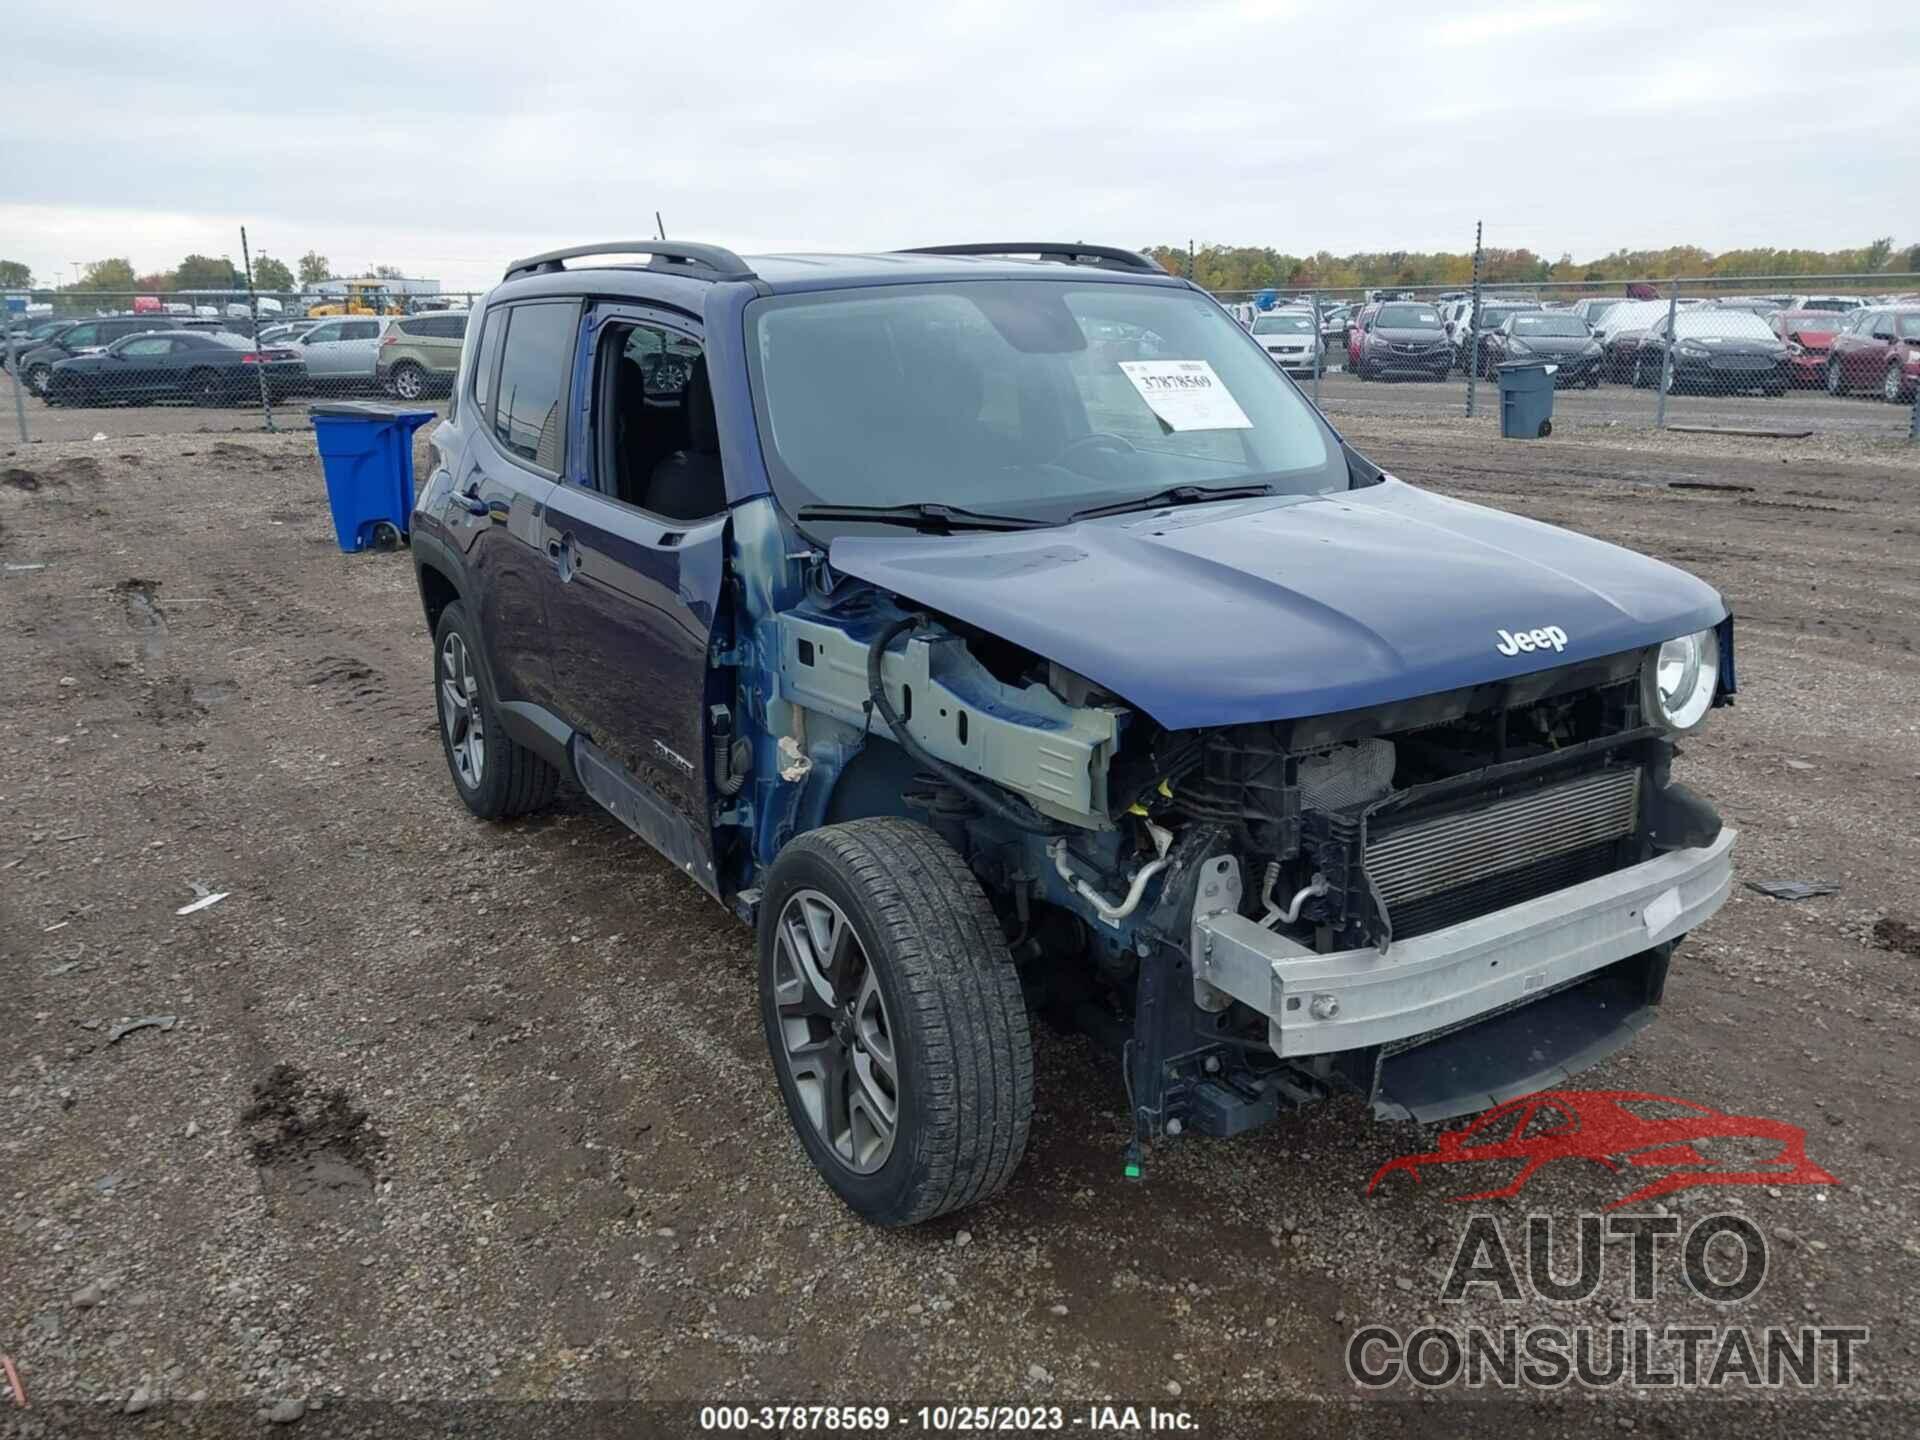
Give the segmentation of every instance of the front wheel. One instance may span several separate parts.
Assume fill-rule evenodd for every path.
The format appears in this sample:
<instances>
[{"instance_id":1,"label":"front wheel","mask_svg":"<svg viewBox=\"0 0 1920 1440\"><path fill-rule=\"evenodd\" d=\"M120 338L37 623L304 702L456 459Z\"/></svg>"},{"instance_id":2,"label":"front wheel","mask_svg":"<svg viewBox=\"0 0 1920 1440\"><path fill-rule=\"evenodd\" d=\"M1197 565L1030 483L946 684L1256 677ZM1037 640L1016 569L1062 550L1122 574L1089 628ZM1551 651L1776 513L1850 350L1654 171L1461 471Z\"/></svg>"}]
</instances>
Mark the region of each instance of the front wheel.
<instances>
[{"instance_id":1,"label":"front wheel","mask_svg":"<svg viewBox=\"0 0 1920 1440\"><path fill-rule=\"evenodd\" d=\"M802 1145L831 1188L860 1216L882 1226L910 1225L981 1202L1004 1187L1023 1157L1030 1123L1033 1083L1031 1044L1024 998L996 915L963 859L928 827L890 816L825 827L799 836L775 857L760 904L758 941L762 1019L782 1097Z\"/></svg>"},{"instance_id":2,"label":"front wheel","mask_svg":"<svg viewBox=\"0 0 1920 1440\"><path fill-rule=\"evenodd\" d=\"M1903 395L1904 378L1901 364L1897 360L1888 365L1883 378L1882 393L1884 400L1890 404L1900 403Z\"/></svg>"},{"instance_id":3,"label":"front wheel","mask_svg":"<svg viewBox=\"0 0 1920 1440\"><path fill-rule=\"evenodd\" d=\"M1845 393L1845 385L1841 367L1837 359L1829 359L1826 369L1826 391L1833 396L1839 396Z\"/></svg>"},{"instance_id":4,"label":"front wheel","mask_svg":"<svg viewBox=\"0 0 1920 1440\"><path fill-rule=\"evenodd\" d=\"M28 368L24 377L29 389L44 397L48 394L51 374L51 367L45 364L37 364Z\"/></svg>"}]
</instances>

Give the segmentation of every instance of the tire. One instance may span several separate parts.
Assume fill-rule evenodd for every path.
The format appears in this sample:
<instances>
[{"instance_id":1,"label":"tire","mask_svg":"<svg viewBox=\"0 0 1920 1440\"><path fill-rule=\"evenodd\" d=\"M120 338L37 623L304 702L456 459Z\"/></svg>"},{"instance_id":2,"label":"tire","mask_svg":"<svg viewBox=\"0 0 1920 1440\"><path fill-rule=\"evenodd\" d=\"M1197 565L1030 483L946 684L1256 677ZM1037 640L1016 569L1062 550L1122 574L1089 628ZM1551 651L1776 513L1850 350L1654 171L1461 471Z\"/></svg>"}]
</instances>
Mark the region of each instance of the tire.
<instances>
[{"instance_id":1,"label":"tire","mask_svg":"<svg viewBox=\"0 0 1920 1440\"><path fill-rule=\"evenodd\" d=\"M799 836L780 852L768 874L759 914L761 1017L781 1094L802 1145L831 1188L861 1217L884 1227L915 1224L983 1201L1005 1186L1025 1153L1033 1100L1032 1051L1025 1001L997 919L974 875L951 847L920 823L889 817L824 827ZM823 969L808 957L822 947L844 958ZM893 1131L882 1140L887 1099L891 1098ZM879 1056L892 1052L892 1087Z\"/></svg>"},{"instance_id":2,"label":"tire","mask_svg":"<svg viewBox=\"0 0 1920 1440\"><path fill-rule=\"evenodd\" d=\"M43 397L47 395L51 372L51 366L41 363L29 367L24 373L24 379L29 389Z\"/></svg>"},{"instance_id":3,"label":"tire","mask_svg":"<svg viewBox=\"0 0 1920 1440\"><path fill-rule=\"evenodd\" d=\"M183 389L185 396L198 406L211 407L221 404L226 397L226 386L218 373L210 369L192 371L186 378Z\"/></svg>"},{"instance_id":4,"label":"tire","mask_svg":"<svg viewBox=\"0 0 1920 1440\"><path fill-rule=\"evenodd\" d=\"M462 801L475 816L489 820L510 819L539 809L550 803L558 786L559 772L539 756L511 739L505 732L478 641L477 628L470 623L461 604L454 601L443 610L434 635L434 695L438 729L451 776ZM463 711L454 714L454 696L467 698Z\"/></svg>"},{"instance_id":5,"label":"tire","mask_svg":"<svg viewBox=\"0 0 1920 1440\"><path fill-rule=\"evenodd\" d=\"M420 399L426 392L427 385L425 372L417 365L411 362L403 362L392 370L389 378L392 391L398 398L411 401Z\"/></svg>"},{"instance_id":6,"label":"tire","mask_svg":"<svg viewBox=\"0 0 1920 1440\"><path fill-rule=\"evenodd\" d=\"M1826 390L1829 395L1840 396L1847 392L1843 372L1837 358L1829 358L1826 369Z\"/></svg>"},{"instance_id":7,"label":"tire","mask_svg":"<svg viewBox=\"0 0 1920 1440\"><path fill-rule=\"evenodd\" d=\"M1889 364L1885 372L1881 389L1882 397L1888 404L1899 404L1903 398L1904 380L1902 365L1896 360Z\"/></svg>"}]
</instances>

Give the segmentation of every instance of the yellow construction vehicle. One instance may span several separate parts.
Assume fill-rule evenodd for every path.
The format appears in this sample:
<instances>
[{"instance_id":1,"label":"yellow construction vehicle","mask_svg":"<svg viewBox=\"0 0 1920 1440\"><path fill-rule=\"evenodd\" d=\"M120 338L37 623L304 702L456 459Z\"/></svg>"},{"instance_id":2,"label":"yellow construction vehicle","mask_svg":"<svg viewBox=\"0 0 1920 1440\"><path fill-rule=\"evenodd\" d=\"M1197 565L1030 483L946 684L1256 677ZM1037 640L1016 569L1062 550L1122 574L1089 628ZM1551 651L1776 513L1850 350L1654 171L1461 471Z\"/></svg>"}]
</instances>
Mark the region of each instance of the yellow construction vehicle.
<instances>
[{"instance_id":1,"label":"yellow construction vehicle","mask_svg":"<svg viewBox=\"0 0 1920 1440\"><path fill-rule=\"evenodd\" d=\"M406 313L403 298L390 292L385 281L380 279L346 280L346 293L342 299L329 299L307 308L308 317L348 315L400 315Z\"/></svg>"}]
</instances>

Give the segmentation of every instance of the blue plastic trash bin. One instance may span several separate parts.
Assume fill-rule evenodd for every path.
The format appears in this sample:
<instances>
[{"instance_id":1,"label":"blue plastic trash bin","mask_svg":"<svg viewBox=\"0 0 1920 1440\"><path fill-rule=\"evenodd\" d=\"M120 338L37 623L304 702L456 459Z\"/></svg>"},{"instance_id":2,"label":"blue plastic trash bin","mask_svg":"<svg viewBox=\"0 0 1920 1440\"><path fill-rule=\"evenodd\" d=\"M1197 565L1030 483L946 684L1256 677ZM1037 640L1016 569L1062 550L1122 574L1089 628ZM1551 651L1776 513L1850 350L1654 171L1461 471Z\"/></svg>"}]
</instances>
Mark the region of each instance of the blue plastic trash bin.
<instances>
[{"instance_id":1,"label":"blue plastic trash bin","mask_svg":"<svg viewBox=\"0 0 1920 1440\"><path fill-rule=\"evenodd\" d=\"M435 411L357 402L312 405L309 410L322 463L338 544L348 554L385 543L395 543L409 533L413 499L413 432L437 418Z\"/></svg>"},{"instance_id":2,"label":"blue plastic trash bin","mask_svg":"<svg viewBox=\"0 0 1920 1440\"><path fill-rule=\"evenodd\" d=\"M1551 434L1551 420L1555 391L1552 367L1537 363L1500 364L1497 374L1501 406L1501 432L1503 437L1523 439L1545 438Z\"/></svg>"}]
</instances>

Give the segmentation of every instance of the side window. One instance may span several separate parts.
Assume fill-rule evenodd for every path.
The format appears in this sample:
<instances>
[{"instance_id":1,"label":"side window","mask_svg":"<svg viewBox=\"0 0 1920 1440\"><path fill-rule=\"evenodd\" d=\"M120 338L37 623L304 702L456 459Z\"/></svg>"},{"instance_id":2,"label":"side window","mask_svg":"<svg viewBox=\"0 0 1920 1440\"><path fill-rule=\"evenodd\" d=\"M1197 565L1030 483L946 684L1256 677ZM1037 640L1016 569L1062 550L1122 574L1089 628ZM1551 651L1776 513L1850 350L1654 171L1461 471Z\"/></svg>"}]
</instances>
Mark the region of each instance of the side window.
<instances>
[{"instance_id":1,"label":"side window","mask_svg":"<svg viewBox=\"0 0 1920 1440\"><path fill-rule=\"evenodd\" d=\"M719 513L726 507L712 397L702 348L693 337L660 325L639 323L611 328L597 349L594 394L595 450L591 483L608 496L673 521L697 521Z\"/></svg>"},{"instance_id":2,"label":"side window","mask_svg":"<svg viewBox=\"0 0 1920 1440\"><path fill-rule=\"evenodd\" d=\"M131 357L151 357L168 354L175 343L170 339L165 337L146 337L133 340L122 347L121 353Z\"/></svg>"},{"instance_id":3,"label":"side window","mask_svg":"<svg viewBox=\"0 0 1920 1440\"><path fill-rule=\"evenodd\" d=\"M380 332L380 325L378 321L370 320L348 322L342 326L340 338L344 340L364 340L377 338Z\"/></svg>"},{"instance_id":4,"label":"side window","mask_svg":"<svg viewBox=\"0 0 1920 1440\"><path fill-rule=\"evenodd\" d=\"M337 340L341 338L341 326L339 322L333 322L315 327L306 334L306 343L312 344Z\"/></svg>"},{"instance_id":5,"label":"side window","mask_svg":"<svg viewBox=\"0 0 1920 1440\"><path fill-rule=\"evenodd\" d=\"M472 391L476 404L476 412L483 424L491 424L491 398L498 368L499 352L509 316L505 308L487 311L479 342L479 348L473 368Z\"/></svg>"},{"instance_id":6,"label":"side window","mask_svg":"<svg viewBox=\"0 0 1920 1440\"><path fill-rule=\"evenodd\" d=\"M571 302L538 302L510 306L493 411L493 435L506 450L545 472L557 474L561 467L566 423L564 414L579 307Z\"/></svg>"},{"instance_id":7,"label":"side window","mask_svg":"<svg viewBox=\"0 0 1920 1440\"><path fill-rule=\"evenodd\" d=\"M464 338L467 331L469 318L466 314L444 317L441 323L445 328L443 333L452 338Z\"/></svg>"},{"instance_id":8,"label":"side window","mask_svg":"<svg viewBox=\"0 0 1920 1440\"><path fill-rule=\"evenodd\" d=\"M96 324L78 325L67 332L62 343L72 350L101 343L98 338L100 327Z\"/></svg>"}]
</instances>

